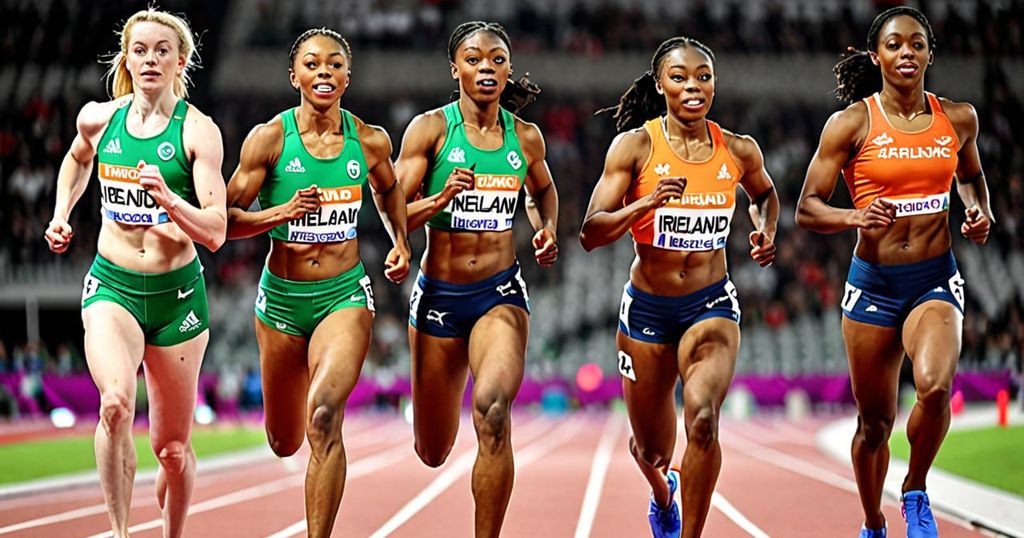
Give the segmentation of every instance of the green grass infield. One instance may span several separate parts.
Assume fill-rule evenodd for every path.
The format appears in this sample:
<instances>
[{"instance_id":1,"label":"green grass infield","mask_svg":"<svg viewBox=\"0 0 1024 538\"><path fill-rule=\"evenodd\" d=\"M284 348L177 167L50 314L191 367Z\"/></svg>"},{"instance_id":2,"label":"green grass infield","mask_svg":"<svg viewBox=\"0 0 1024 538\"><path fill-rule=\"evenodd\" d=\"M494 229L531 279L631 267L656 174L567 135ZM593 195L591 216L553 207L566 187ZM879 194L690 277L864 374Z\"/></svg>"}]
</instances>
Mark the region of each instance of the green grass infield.
<instances>
[{"instance_id":1,"label":"green grass infield","mask_svg":"<svg viewBox=\"0 0 1024 538\"><path fill-rule=\"evenodd\" d=\"M80 472L95 469L93 435L86 434L0 445L0 484L7 484ZM198 458L254 447L266 442L263 429L233 426L228 427L216 426L212 427L194 427L192 434L192 444ZM142 433L134 436L138 465L138 470L154 469L157 463L150 447L148 434Z\"/></svg>"},{"instance_id":2,"label":"green grass infield","mask_svg":"<svg viewBox=\"0 0 1024 538\"><path fill-rule=\"evenodd\" d=\"M1024 461L1021 457L1024 444L1024 426L1014 426L1007 428L993 427L980 429L960 430L951 430L945 439L935 461L934 466L981 483L1019 495L1024 496ZM892 456L906 461L909 457L909 445L905 432L894 432L890 444Z\"/></svg>"}]
</instances>

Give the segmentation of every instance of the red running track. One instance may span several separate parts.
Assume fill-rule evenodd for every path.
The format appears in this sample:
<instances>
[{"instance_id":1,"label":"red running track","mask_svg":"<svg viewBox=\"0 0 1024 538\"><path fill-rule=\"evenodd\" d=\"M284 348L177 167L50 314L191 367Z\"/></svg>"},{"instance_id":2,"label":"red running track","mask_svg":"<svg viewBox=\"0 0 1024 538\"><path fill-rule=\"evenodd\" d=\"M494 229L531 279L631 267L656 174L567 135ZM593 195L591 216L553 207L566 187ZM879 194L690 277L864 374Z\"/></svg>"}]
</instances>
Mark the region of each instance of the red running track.
<instances>
[{"instance_id":1,"label":"red running track","mask_svg":"<svg viewBox=\"0 0 1024 538\"><path fill-rule=\"evenodd\" d=\"M628 426L622 413L580 413L558 418L531 414L515 415L513 434L517 468L516 482L503 531L504 537L650 537L646 516L648 488L627 451ZM711 537L857 537L862 517L850 469L816 452L813 436L821 421L793 423L778 419L763 418L745 422L722 422L723 467L704 535ZM469 475L475 454L475 441L471 425L464 418L458 441L447 463L438 470L424 467L413 454L411 428L397 416L351 415L345 427L349 466L345 495L333 534L340 537L472 537L473 507ZM192 537L284 538L305 535L302 486L307 450L295 458L267 460L199 475L186 535ZM0 536L93 537L111 535L98 486L0 500ZM160 537L160 517L151 484L136 486L130 520L132 536ZM964 523L939 514L939 527L942 538L982 536ZM893 536L904 535L898 505L889 502L883 507ZM678 462L683 445L675 451Z\"/></svg>"}]
</instances>

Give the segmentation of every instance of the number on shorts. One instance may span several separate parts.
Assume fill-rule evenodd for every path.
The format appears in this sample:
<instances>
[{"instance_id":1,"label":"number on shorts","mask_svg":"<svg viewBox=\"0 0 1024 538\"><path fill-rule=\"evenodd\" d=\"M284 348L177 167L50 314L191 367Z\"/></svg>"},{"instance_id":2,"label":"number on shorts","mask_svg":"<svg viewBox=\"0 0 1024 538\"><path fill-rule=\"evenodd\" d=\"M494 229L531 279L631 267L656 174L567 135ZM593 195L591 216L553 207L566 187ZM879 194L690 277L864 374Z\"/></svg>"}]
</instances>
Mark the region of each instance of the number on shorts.
<instances>
[{"instance_id":1,"label":"number on shorts","mask_svg":"<svg viewBox=\"0 0 1024 538\"><path fill-rule=\"evenodd\" d=\"M620 350L618 353L618 369L621 375L635 382L636 381L635 370L633 366L633 362L631 356Z\"/></svg>"},{"instance_id":2,"label":"number on shorts","mask_svg":"<svg viewBox=\"0 0 1024 538\"><path fill-rule=\"evenodd\" d=\"M843 299L840 307L845 311L852 312L854 307L862 294L862 290L854 286L847 282L845 285L845 290Z\"/></svg>"},{"instance_id":3,"label":"number on shorts","mask_svg":"<svg viewBox=\"0 0 1024 538\"><path fill-rule=\"evenodd\" d=\"M87 273L84 279L83 285L82 298L83 302L92 296L97 292L100 285L100 281L91 275Z\"/></svg>"}]
</instances>

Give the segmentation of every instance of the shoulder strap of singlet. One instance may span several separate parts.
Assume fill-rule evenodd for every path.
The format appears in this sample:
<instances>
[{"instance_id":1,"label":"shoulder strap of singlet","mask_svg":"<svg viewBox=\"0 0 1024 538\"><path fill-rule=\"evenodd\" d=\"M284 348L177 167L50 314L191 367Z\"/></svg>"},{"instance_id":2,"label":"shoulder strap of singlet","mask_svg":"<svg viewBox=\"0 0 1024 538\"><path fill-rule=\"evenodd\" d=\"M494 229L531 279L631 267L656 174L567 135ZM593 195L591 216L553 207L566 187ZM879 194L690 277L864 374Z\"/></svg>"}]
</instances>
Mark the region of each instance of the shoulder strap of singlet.
<instances>
[{"instance_id":1,"label":"shoulder strap of singlet","mask_svg":"<svg viewBox=\"0 0 1024 538\"><path fill-rule=\"evenodd\" d=\"M515 127L516 128L514 115L509 111L502 107L499 107L499 119L502 123L504 143L506 146L512 142L516 137Z\"/></svg>"},{"instance_id":2,"label":"shoulder strap of singlet","mask_svg":"<svg viewBox=\"0 0 1024 538\"><path fill-rule=\"evenodd\" d=\"M294 114L295 112L295 108L291 108L279 113L282 120L283 132L283 138L285 138L298 132Z\"/></svg>"},{"instance_id":3,"label":"shoulder strap of singlet","mask_svg":"<svg viewBox=\"0 0 1024 538\"><path fill-rule=\"evenodd\" d=\"M727 149L726 142L722 129L718 124L710 120L706 120L708 128L714 147L714 151L718 151L721 149Z\"/></svg>"},{"instance_id":4,"label":"shoulder strap of singlet","mask_svg":"<svg viewBox=\"0 0 1024 538\"><path fill-rule=\"evenodd\" d=\"M348 111L341 108L342 126L343 133L345 138L357 141L359 140L357 126L353 115Z\"/></svg>"}]
</instances>

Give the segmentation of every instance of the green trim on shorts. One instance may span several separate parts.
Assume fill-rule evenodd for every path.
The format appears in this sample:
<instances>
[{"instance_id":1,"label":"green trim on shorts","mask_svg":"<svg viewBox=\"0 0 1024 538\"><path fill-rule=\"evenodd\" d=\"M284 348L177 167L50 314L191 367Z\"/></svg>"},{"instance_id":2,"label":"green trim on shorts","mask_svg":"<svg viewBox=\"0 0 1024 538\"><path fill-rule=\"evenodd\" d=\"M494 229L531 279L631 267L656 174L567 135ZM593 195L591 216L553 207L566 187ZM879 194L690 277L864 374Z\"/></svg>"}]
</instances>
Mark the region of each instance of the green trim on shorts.
<instances>
[{"instance_id":1,"label":"green trim on shorts","mask_svg":"<svg viewBox=\"0 0 1024 538\"><path fill-rule=\"evenodd\" d=\"M374 313L374 304L370 278L361 262L354 267L335 277L316 281L294 281L275 276L265 265L260 281L255 307L255 314L266 325L283 333L308 338L323 319L336 310L353 307L363 307Z\"/></svg>"},{"instance_id":2,"label":"green trim on shorts","mask_svg":"<svg viewBox=\"0 0 1024 538\"><path fill-rule=\"evenodd\" d=\"M197 257L183 267L164 273L144 273L121 268L98 254L83 281L82 310L99 301L109 301L124 307L135 319L143 331L147 344L164 347L176 345L192 339L209 327L209 314L205 282L202 275L203 268Z\"/></svg>"}]
</instances>

